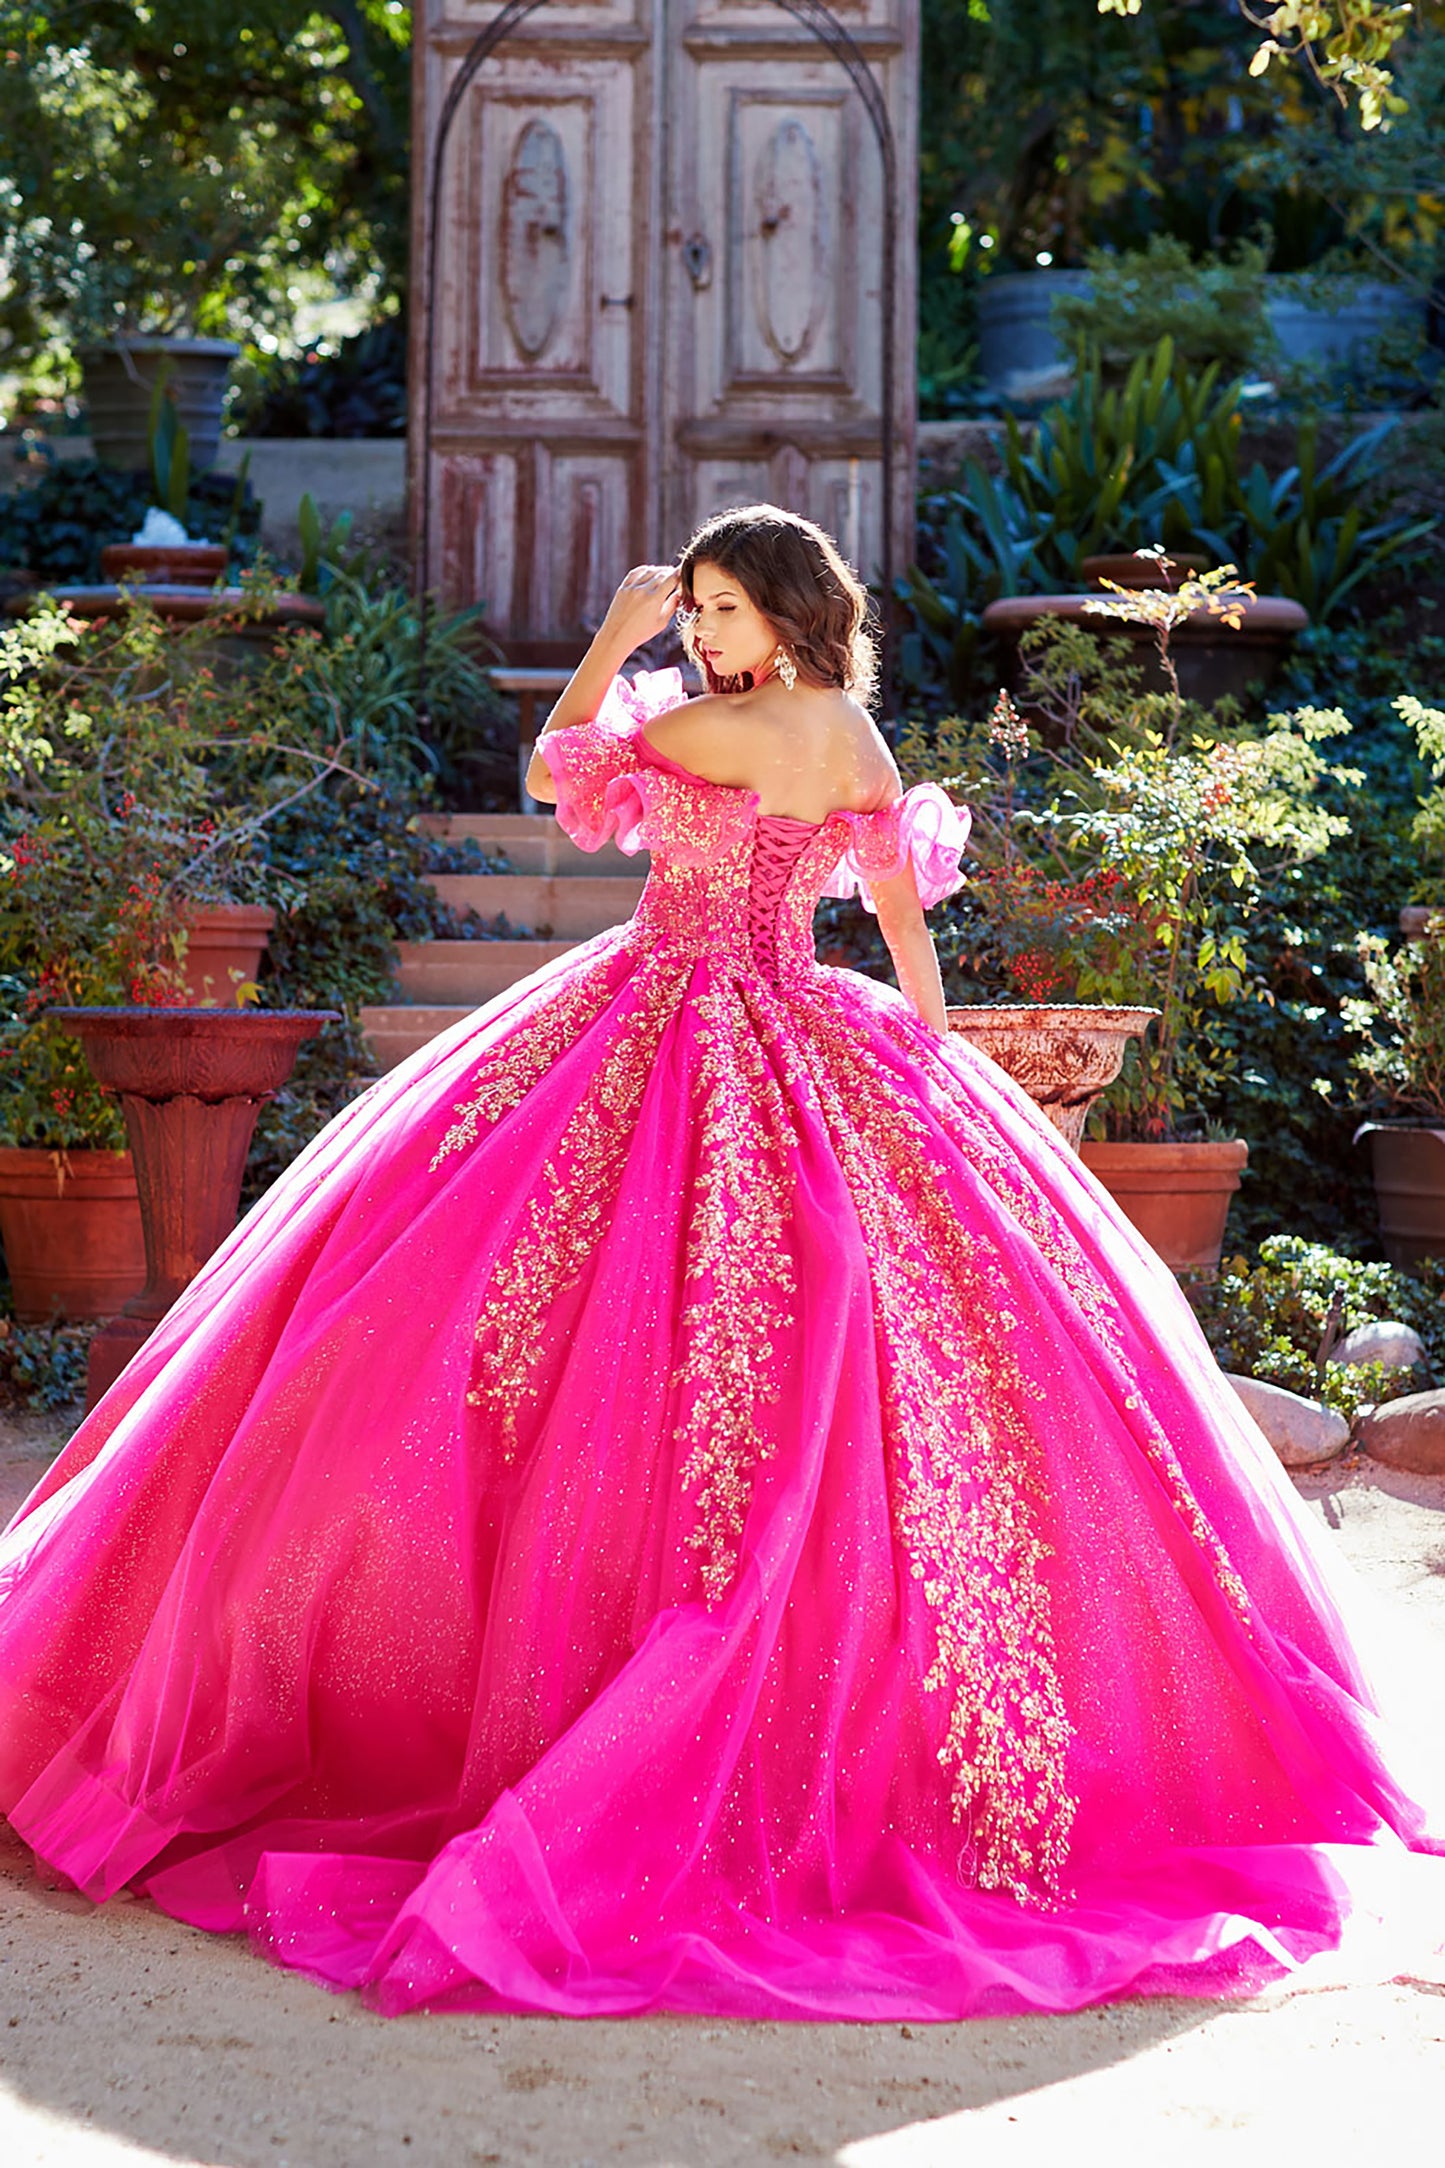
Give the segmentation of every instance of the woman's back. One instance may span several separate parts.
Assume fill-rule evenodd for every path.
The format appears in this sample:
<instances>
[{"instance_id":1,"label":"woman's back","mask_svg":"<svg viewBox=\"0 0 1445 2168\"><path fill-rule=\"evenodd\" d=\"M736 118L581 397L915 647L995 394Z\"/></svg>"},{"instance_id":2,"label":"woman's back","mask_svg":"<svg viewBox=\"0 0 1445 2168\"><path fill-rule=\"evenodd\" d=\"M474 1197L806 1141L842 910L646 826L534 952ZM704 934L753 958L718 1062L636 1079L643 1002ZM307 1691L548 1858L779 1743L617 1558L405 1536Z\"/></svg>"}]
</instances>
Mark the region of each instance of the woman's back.
<instances>
[{"instance_id":1,"label":"woman's back","mask_svg":"<svg viewBox=\"0 0 1445 2168\"><path fill-rule=\"evenodd\" d=\"M748 789L757 793L759 813L819 823L837 811L870 812L900 794L898 773L880 733L860 704L841 690L796 684L791 690L772 678L752 692L701 697L650 721L645 735L658 752L706 781Z\"/></svg>"}]
</instances>

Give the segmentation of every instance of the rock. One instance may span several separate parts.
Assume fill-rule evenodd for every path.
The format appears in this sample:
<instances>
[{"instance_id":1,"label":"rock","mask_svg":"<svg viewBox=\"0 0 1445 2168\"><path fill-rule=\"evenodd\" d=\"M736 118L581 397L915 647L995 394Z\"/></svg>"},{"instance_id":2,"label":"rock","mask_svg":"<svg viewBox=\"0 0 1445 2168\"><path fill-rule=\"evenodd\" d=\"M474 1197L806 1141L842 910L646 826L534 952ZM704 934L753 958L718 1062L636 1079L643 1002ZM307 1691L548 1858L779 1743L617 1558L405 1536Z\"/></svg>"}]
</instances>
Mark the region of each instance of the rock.
<instances>
[{"instance_id":1,"label":"rock","mask_svg":"<svg viewBox=\"0 0 1445 2168\"><path fill-rule=\"evenodd\" d=\"M1332 1364L1355 1365L1378 1362L1391 1367L1408 1368L1421 1364L1424 1359L1424 1345L1418 1332L1401 1322L1392 1320L1370 1320L1346 1333L1328 1359Z\"/></svg>"},{"instance_id":2,"label":"rock","mask_svg":"<svg viewBox=\"0 0 1445 2168\"><path fill-rule=\"evenodd\" d=\"M1366 1452L1374 1459L1393 1468L1416 1473L1445 1474L1445 1389L1408 1395L1376 1406L1360 1419L1358 1434Z\"/></svg>"},{"instance_id":3,"label":"rock","mask_svg":"<svg viewBox=\"0 0 1445 2168\"><path fill-rule=\"evenodd\" d=\"M1350 1442L1350 1427L1342 1416L1318 1402L1297 1395L1270 1383L1230 1373L1223 1373L1268 1440L1282 1464L1287 1467L1309 1466L1338 1457Z\"/></svg>"}]
</instances>

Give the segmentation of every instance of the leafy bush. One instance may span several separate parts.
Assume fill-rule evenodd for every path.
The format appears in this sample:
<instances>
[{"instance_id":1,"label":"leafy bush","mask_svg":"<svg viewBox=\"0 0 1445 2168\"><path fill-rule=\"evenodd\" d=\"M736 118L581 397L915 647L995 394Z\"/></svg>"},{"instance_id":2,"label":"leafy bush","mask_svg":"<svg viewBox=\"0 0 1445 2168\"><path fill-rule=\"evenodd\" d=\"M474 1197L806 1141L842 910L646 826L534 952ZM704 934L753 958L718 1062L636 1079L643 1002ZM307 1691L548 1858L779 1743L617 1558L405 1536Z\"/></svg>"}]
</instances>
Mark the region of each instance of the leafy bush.
<instances>
[{"instance_id":1,"label":"leafy bush","mask_svg":"<svg viewBox=\"0 0 1445 2168\"><path fill-rule=\"evenodd\" d=\"M1425 861L1412 895L1421 902L1435 902L1445 881L1445 707L1429 706L1413 694L1402 694L1393 702L1397 712L1414 734L1421 762L1429 768L1430 786L1422 792L1411 833Z\"/></svg>"},{"instance_id":2,"label":"leafy bush","mask_svg":"<svg viewBox=\"0 0 1445 2168\"><path fill-rule=\"evenodd\" d=\"M1182 240L1155 234L1143 249L1115 252L1095 249L1085 256L1092 283L1087 291L1057 297L1052 306L1051 319L1062 344L1082 359L1097 353L1107 371L1125 371L1138 357L1152 354L1167 335L1182 361L1197 368L1212 363L1239 369L1260 361L1271 342L1265 303L1266 251L1254 243L1240 242L1230 254L1197 261Z\"/></svg>"},{"instance_id":3,"label":"leafy bush","mask_svg":"<svg viewBox=\"0 0 1445 2168\"><path fill-rule=\"evenodd\" d=\"M271 361L255 373L252 384L234 405L229 419L245 435L271 437L355 438L404 435L406 427L406 329L401 317L392 317L340 341L332 354L318 351Z\"/></svg>"},{"instance_id":4,"label":"leafy bush","mask_svg":"<svg viewBox=\"0 0 1445 2168\"><path fill-rule=\"evenodd\" d=\"M904 681L916 694L940 687L953 699L966 697L978 654L982 611L997 597L1081 588L1084 559L1157 544L1235 564L1257 588L1298 598L1320 624L1337 618L1364 582L1399 564L1433 530L1434 520L1368 516L1374 469L1392 424L1382 422L1321 463L1316 423L1308 416L1298 424L1293 459L1273 477L1258 459L1245 471L1241 455L1240 381L1221 385L1218 363L1196 374L1178 364L1168 338L1134 361L1122 386L1107 387L1097 358L1084 367L1067 399L1049 406L1031 430L1008 416L1000 475L967 461L961 488L931 494L921 502L918 560L897 590L912 619L901 650Z\"/></svg>"},{"instance_id":5,"label":"leafy bush","mask_svg":"<svg viewBox=\"0 0 1445 2168\"><path fill-rule=\"evenodd\" d=\"M1445 1374L1445 1260L1427 1262L1415 1276L1380 1263L1365 1263L1293 1236L1277 1235L1262 1241L1256 1265L1241 1255L1226 1261L1216 1281L1193 1285L1188 1292L1220 1366L1322 1400L1352 1419L1360 1406L1417 1391ZM1418 1331L1425 1349L1427 1370L1322 1364L1317 1360L1329 1323L1333 1339L1373 1319L1392 1319Z\"/></svg>"},{"instance_id":6,"label":"leafy bush","mask_svg":"<svg viewBox=\"0 0 1445 2168\"><path fill-rule=\"evenodd\" d=\"M405 285L407 178L406 141L409 11L373 3L322 12L289 0L256 0L240 29L229 11L177 0L78 9L10 0L3 13L6 66L0 72L0 138L5 144L5 190L0 202L0 340L10 361L107 337L124 328L253 336L265 344L291 324L300 294L334 291L338 277L397 291Z\"/></svg>"},{"instance_id":7,"label":"leafy bush","mask_svg":"<svg viewBox=\"0 0 1445 2168\"><path fill-rule=\"evenodd\" d=\"M1111 1136L1160 1137L1203 1115L1194 1087L1207 1052L1216 1006L1237 1001L1257 976L1248 920L1267 877L1321 855L1347 830L1348 821L1323 803L1326 788L1349 789L1358 777L1329 763L1320 748L1350 728L1339 713L1311 708L1270 716L1262 729L1230 728L1180 698L1170 654L1172 632L1193 607L1230 608L1237 593L1221 575L1207 575L1172 592L1148 591L1099 600L1099 609L1152 620L1169 691L1142 691L1137 669L1112 663L1085 629L1044 620L1023 641L1024 692L1031 710L1050 714L1048 735L1027 731L1003 694L986 725L944 724L930 735L914 728L900 741L900 759L911 772L932 772L974 806L975 857L964 890L945 907L937 929L942 960L1001 975L1014 998L1155 1007L1161 1016L1146 1042L1131 1047L1122 1074L1095 1112Z\"/></svg>"},{"instance_id":8,"label":"leafy bush","mask_svg":"<svg viewBox=\"0 0 1445 2168\"><path fill-rule=\"evenodd\" d=\"M0 566L26 569L41 586L96 583L101 579L100 553L104 545L127 540L140 528L154 495L150 478L142 474L131 475L94 461L55 461L38 483L0 498ZM193 539L229 543L234 568L252 564L256 555L261 509L248 485L214 472L192 478L183 518Z\"/></svg>"},{"instance_id":9,"label":"leafy bush","mask_svg":"<svg viewBox=\"0 0 1445 2168\"><path fill-rule=\"evenodd\" d=\"M86 626L51 607L0 634L0 763L7 795L0 817L0 972L6 976L0 1030L0 1135L15 1143L117 1145L123 1140L114 1106L94 1091L80 1051L46 1024L44 1010L59 1001L169 1003L179 999L186 910L200 903L259 900L278 908L276 981L291 979L287 1000L354 1009L387 996L396 937L442 931L485 936L487 929L442 912L420 877L434 846L416 828L442 757L415 729L419 628L408 600L343 576L327 595L327 629L283 634L246 669L213 670L216 621L169 628L139 600L122 617ZM441 619L433 630L431 679L442 724L460 749L489 688L465 640L469 621ZM237 621L265 611L271 589L252 581Z\"/></svg>"},{"instance_id":10,"label":"leafy bush","mask_svg":"<svg viewBox=\"0 0 1445 2168\"><path fill-rule=\"evenodd\" d=\"M422 675L422 629L415 599L399 586L372 584L363 571L334 567L325 588L325 630L297 635L294 652L296 686L317 718L336 728L351 760L379 781L414 788L434 777L454 800L502 795L510 805L515 775L515 723L486 670L497 654L484 633L479 608L432 617L427 627L425 687ZM420 713L424 689L428 715L424 732Z\"/></svg>"},{"instance_id":11,"label":"leafy bush","mask_svg":"<svg viewBox=\"0 0 1445 2168\"><path fill-rule=\"evenodd\" d=\"M1355 1060L1359 1071L1392 1112L1445 1124L1445 910L1431 915L1421 938L1392 944L1381 937L1362 933L1357 942L1369 996L1345 1005L1345 1023L1365 1041Z\"/></svg>"},{"instance_id":12,"label":"leafy bush","mask_svg":"<svg viewBox=\"0 0 1445 2168\"><path fill-rule=\"evenodd\" d=\"M10 1317L0 1316L0 1405L36 1410L65 1408L79 1401L84 1394L89 1345L98 1327L92 1324L21 1326Z\"/></svg>"}]
</instances>

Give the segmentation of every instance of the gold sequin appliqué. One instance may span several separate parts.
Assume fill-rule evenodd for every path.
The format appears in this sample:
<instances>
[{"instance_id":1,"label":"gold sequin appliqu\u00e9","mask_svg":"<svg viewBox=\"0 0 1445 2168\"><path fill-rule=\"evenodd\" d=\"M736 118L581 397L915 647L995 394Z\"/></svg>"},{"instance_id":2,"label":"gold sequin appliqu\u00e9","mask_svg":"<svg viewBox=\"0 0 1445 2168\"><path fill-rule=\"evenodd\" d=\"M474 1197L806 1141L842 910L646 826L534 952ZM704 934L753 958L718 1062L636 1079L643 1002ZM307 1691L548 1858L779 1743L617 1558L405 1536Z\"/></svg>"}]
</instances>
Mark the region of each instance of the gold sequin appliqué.
<instances>
[{"instance_id":1,"label":"gold sequin appliqu\u00e9","mask_svg":"<svg viewBox=\"0 0 1445 2168\"><path fill-rule=\"evenodd\" d=\"M930 1691L951 1690L952 1703L939 1760L951 1775L954 1817L969 1830L977 1884L1037 1905L1057 1899L1076 1806L1065 1772L1072 1732L1059 1683L1048 1589L1041 1567L1051 1550L1038 1533L1028 1499L1041 1482L1036 1446L1021 1404L1040 1397L1008 1350L1008 1274L965 1234L935 1178L928 1131L909 1097L875 1064L857 1027L827 1001L810 1007L805 1037L822 1057L809 1064L818 1101L851 1192L869 1255L877 1318L892 1509L899 1539L934 1621L936 1660L923 1681Z\"/></svg>"},{"instance_id":2,"label":"gold sequin appliqu\u00e9","mask_svg":"<svg viewBox=\"0 0 1445 2168\"><path fill-rule=\"evenodd\" d=\"M693 1002L699 1063L699 1159L687 1242L686 1274L691 1293L680 1322L685 1355L672 1380L690 1399L676 1436L684 1450L680 1486L693 1497L699 1518L686 1541L703 1554L701 1585L709 1603L722 1599L734 1578L756 1463L776 1449L759 1425L759 1410L776 1397L779 1354L772 1335L790 1325L794 1278L786 1237L793 1187L786 1162L791 1135L786 1106L736 982L723 978Z\"/></svg>"},{"instance_id":3,"label":"gold sequin appliqu\u00e9","mask_svg":"<svg viewBox=\"0 0 1445 2168\"><path fill-rule=\"evenodd\" d=\"M1189 1482L1173 1444L1149 1409L1138 1375L1125 1350L1123 1317L1102 1275L1018 1157L1009 1151L995 1128L970 1109L961 1088L952 1089L925 1071L924 1091L940 1120L955 1131L962 1118L968 1125L967 1158L1058 1274L1121 1378L1125 1406L1135 1419L1135 1434L1174 1510L1207 1563L1223 1595L1244 1625L1253 1632L1254 1614L1249 1593ZM899 1039L911 1057L915 1051Z\"/></svg>"},{"instance_id":4,"label":"gold sequin appliqu\u00e9","mask_svg":"<svg viewBox=\"0 0 1445 2168\"><path fill-rule=\"evenodd\" d=\"M642 963L628 985L631 1009L594 1071L530 1197L521 1233L496 1264L475 1330L479 1353L469 1403L490 1409L499 1421L504 1459L516 1456L520 1409L538 1394L537 1365L547 1345L542 1323L553 1302L581 1275L607 1224L663 1033L679 1007L693 965L663 952Z\"/></svg>"},{"instance_id":5,"label":"gold sequin appliqu\u00e9","mask_svg":"<svg viewBox=\"0 0 1445 2168\"><path fill-rule=\"evenodd\" d=\"M495 1052L485 1056L473 1076L473 1095L453 1108L458 1118L447 1132L432 1159L429 1171L434 1171L445 1157L468 1148L506 1113L520 1105L541 1078L608 1006L626 974L636 967L636 957L626 942L619 941L602 955L590 969L584 969L519 1023L512 1034Z\"/></svg>"}]
</instances>

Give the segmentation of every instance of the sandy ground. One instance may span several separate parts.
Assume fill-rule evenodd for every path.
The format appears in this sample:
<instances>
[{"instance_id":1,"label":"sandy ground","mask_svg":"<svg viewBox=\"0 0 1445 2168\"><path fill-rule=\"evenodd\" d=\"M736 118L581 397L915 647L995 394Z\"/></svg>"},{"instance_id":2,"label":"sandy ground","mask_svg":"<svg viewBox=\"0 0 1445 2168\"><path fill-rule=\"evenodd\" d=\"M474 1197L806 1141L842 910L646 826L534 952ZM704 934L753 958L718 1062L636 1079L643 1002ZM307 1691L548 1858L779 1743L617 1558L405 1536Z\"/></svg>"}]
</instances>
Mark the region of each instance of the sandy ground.
<instances>
[{"instance_id":1,"label":"sandy ground","mask_svg":"<svg viewBox=\"0 0 1445 2168\"><path fill-rule=\"evenodd\" d=\"M1129 2002L1077 2015L929 2027L749 2025L668 2019L620 2023L424 2016L389 2022L267 1966L236 1943L181 1929L142 1902L122 1899L99 1909L44 1884L23 1848L0 1831L0 2168L139 2168L139 2164L206 2163L211 2168L607 2168L706 2168L796 2160L854 2168L970 2168L1072 2161L1359 2164L1407 2146L1418 2160L1445 2158L1445 1965L1391 1983L1229 2005L1176 2001ZM1415 1618L1445 1659L1445 1481L1392 1476L1364 1465L1300 1480L1300 1489L1368 1579ZM55 1424L30 1418L0 1424L0 1513L7 1516L60 1441Z\"/></svg>"}]
</instances>

